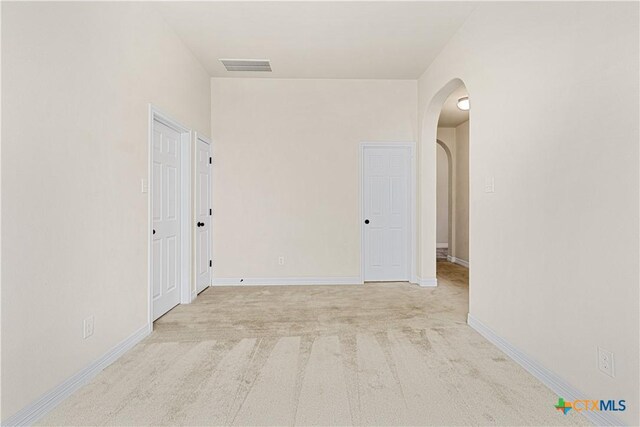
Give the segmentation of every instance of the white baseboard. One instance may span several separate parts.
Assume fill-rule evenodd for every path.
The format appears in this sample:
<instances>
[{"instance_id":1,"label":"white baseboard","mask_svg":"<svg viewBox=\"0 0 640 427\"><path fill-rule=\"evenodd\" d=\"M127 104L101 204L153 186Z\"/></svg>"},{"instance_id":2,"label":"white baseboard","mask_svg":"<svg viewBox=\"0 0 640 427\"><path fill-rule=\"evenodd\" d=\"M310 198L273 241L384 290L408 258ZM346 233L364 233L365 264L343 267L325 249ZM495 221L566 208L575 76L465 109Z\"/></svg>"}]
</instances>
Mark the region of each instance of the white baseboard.
<instances>
[{"instance_id":1,"label":"white baseboard","mask_svg":"<svg viewBox=\"0 0 640 427\"><path fill-rule=\"evenodd\" d=\"M129 337L114 347L101 357L93 362L83 369L75 374L53 389L46 393L37 400L2 422L2 426L27 426L36 422L82 386L115 361L144 338L150 334L151 330L150 325L145 325Z\"/></svg>"},{"instance_id":2,"label":"white baseboard","mask_svg":"<svg viewBox=\"0 0 640 427\"><path fill-rule=\"evenodd\" d=\"M417 280L417 284L422 287L436 287L437 285L437 278L418 278Z\"/></svg>"},{"instance_id":3,"label":"white baseboard","mask_svg":"<svg viewBox=\"0 0 640 427\"><path fill-rule=\"evenodd\" d=\"M465 260L459 258L455 258L454 262L457 264L467 268L469 268L469 262Z\"/></svg>"},{"instance_id":4,"label":"white baseboard","mask_svg":"<svg viewBox=\"0 0 640 427\"><path fill-rule=\"evenodd\" d=\"M436 248L440 248L440 249L444 248L448 248L448 243L436 243Z\"/></svg>"},{"instance_id":5,"label":"white baseboard","mask_svg":"<svg viewBox=\"0 0 640 427\"><path fill-rule=\"evenodd\" d=\"M351 277L292 277L270 278L214 278L211 286L234 286L289 285L363 285L362 277L357 276Z\"/></svg>"},{"instance_id":6,"label":"white baseboard","mask_svg":"<svg viewBox=\"0 0 640 427\"><path fill-rule=\"evenodd\" d=\"M460 258L457 258L453 256L448 255L447 258L448 261L462 266L468 268L469 268L469 262Z\"/></svg>"},{"instance_id":7,"label":"white baseboard","mask_svg":"<svg viewBox=\"0 0 640 427\"><path fill-rule=\"evenodd\" d=\"M581 400L587 399L586 395L580 392L556 374L541 365L530 357L513 346L469 313L467 321L468 325L497 347L560 397L563 397L566 401ZM596 425L618 426L625 425L610 413L601 411L582 411L581 413L591 422ZM591 400L595 397L591 395Z\"/></svg>"}]
</instances>

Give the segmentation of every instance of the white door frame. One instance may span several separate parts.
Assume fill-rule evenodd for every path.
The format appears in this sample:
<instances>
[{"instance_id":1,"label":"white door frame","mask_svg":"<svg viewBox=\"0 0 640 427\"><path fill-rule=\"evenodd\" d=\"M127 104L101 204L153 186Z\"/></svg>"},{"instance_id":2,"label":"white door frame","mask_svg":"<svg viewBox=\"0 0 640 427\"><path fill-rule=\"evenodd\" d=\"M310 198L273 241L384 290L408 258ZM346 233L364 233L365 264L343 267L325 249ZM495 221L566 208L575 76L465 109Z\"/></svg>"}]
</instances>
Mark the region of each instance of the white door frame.
<instances>
[{"instance_id":1,"label":"white door frame","mask_svg":"<svg viewBox=\"0 0 640 427\"><path fill-rule=\"evenodd\" d=\"M408 230L410 237L408 240L407 256L408 268L411 283L418 283L416 269L416 214L416 199L415 194L417 189L416 166L415 141L409 141L407 142L361 142L359 146L359 206L360 228L360 281L364 284L365 274L364 251L365 246L364 239L365 232L364 221L364 159L365 148L395 148L400 147L409 148L410 152L410 175L408 192L409 202L409 211Z\"/></svg>"},{"instance_id":2,"label":"white door frame","mask_svg":"<svg viewBox=\"0 0 640 427\"><path fill-rule=\"evenodd\" d=\"M181 252L180 297L180 304L187 304L192 302L192 250L191 246L192 224L192 212L191 205L193 199L191 189L191 151L192 131L153 105L149 104L148 141L148 172L147 176L148 188L148 291L148 308L149 330L153 329L152 250L152 233L153 225L152 208L153 182L152 177L153 145L153 125L156 120L180 133L181 167L181 193L183 197L180 198L181 220L180 230L181 238L180 246Z\"/></svg>"},{"instance_id":3,"label":"white door frame","mask_svg":"<svg viewBox=\"0 0 640 427\"><path fill-rule=\"evenodd\" d=\"M197 150L197 147L198 140L201 140L209 145L209 150L210 156L213 160L213 143L211 139L200 134L199 135L196 130L194 139ZM209 254L212 261L214 260L213 247L213 213L210 217L209 229L210 233L210 239L208 243L209 247ZM210 208L213 212L213 165L211 162L210 169L210 191L209 198ZM197 257L194 255L193 260L193 271L197 273ZM213 281L213 266L210 267L210 281L208 287L210 287ZM194 184L197 178L196 173L198 172L194 166L193 174ZM196 209L195 205L196 199L194 196L194 217L193 221L195 221ZM196 282L194 291L197 295L197 284ZM194 253L195 254L196 249L194 240Z\"/></svg>"}]
</instances>

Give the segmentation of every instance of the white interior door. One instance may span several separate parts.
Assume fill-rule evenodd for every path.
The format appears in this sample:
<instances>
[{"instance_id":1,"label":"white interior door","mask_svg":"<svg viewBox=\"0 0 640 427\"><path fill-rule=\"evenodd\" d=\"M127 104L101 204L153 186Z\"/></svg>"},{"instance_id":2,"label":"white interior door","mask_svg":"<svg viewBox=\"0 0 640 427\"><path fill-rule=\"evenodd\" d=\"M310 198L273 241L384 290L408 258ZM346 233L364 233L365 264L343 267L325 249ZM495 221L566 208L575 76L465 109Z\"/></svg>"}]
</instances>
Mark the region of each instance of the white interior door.
<instances>
[{"instance_id":1,"label":"white interior door","mask_svg":"<svg viewBox=\"0 0 640 427\"><path fill-rule=\"evenodd\" d=\"M202 139L198 138L196 145L196 234L196 288L198 293L210 285L211 281L211 252L210 248L211 242L211 190L210 186L211 182L211 155L210 144Z\"/></svg>"},{"instance_id":2,"label":"white interior door","mask_svg":"<svg viewBox=\"0 0 640 427\"><path fill-rule=\"evenodd\" d=\"M393 147L376 147L364 146L363 151L363 188L364 276L365 281L409 281L410 204L409 193L410 167L410 148L405 146Z\"/></svg>"},{"instance_id":3,"label":"white interior door","mask_svg":"<svg viewBox=\"0 0 640 427\"><path fill-rule=\"evenodd\" d=\"M180 133L155 119L153 123L152 180L152 219L153 223L152 242L152 293L153 321L180 303L181 259L181 160Z\"/></svg>"}]
</instances>

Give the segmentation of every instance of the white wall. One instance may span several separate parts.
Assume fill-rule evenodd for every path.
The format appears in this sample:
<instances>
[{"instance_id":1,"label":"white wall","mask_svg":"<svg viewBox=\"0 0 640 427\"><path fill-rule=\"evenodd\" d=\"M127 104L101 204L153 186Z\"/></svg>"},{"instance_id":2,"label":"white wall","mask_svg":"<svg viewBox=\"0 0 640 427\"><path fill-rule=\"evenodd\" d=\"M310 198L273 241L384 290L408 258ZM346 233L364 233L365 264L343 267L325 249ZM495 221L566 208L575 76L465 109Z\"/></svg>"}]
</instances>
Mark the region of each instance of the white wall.
<instances>
[{"instance_id":1,"label":"white wall","mask_svg":"<svg viewBox=\"0 0 640 427\"><path fill-rule=\"evenodd\" d=\"M7 418L105 353L147 323L147 195L141 193L140 179L147 176L147 143L148 107L149 101L189 126L207 135L210 128L210 82L207 73L149 5L129 3L2 3L2 262L2 420ZM82 321L89 315L95 316L95 334L87 340L82 340Z\"/></svg>"},{"instance_id":2,"label":"white wall","mask_svg":"<svg viewBox=\"0 0 640 427\"><path fill-rule=\"evenodd\" d=\"M437 221L436 240L439 245L443 245L448 244L449 222L449 173L448 156L444 148L437 146L437 202Z\"/></svg>"},{"instance_id":3,"label":"white wall","mask_svg":"<svg viewBox=\"0 0 640 427\"><path fill-rule=\"evenodd\" d=\"M417 137L417 81L348 80L212 79L212 136L215 146L214 236L215 278L330 277L360 277L359 161L359 143L363 141L414 141ZM285 256L285 265L278 265L279 256Z\"/></svg>"},{"instance_id":4,"label":"white wall","mask_svg":"<svg viewBox=\"0 0 640 427\"><path fill-rule=\"evenodd\" d=\"M440 212L441 208L441 203L445 203L440 198L443 191L441 188L440 169L440 161L441 152L446 149L439 144L443 144L448 152L444 153L450 161L447 172L448 172L447 187L448 192L447 197L447 217L446 226L448 250L448 255L454 255L455 249L455 225L456 197L455 193L456 189L456 161L455 157L456 149L456 128L437 127L437 153L436 166L437 174L436 202L437 206L436 221L436 243L443 242L440 238L442 231L443 225L441 221L442 215Z\"/></svg>"},{"instance_id":5,"label":"white wall","mask_svg":"<svg viewBox=\"0 0 640 427\"><path fill-rule=\"evenodd\" d=\"M455 181L455 222L454 226L455 232L455 250L451 255L457 258L465 261L469 261L469 121L466 121L455 128L455 136L456 140L455 149L455 160L456 164L455 169L456 176Z\"/></svg>"},{"instance_id":6,"label":"white wall","mask_svg":"<svg viewBox=\"0 0 640 427\"><path fill-rule=\"evenodd\" d=\"M442 102L457 83L451 79L462 78L472 99L470 121L470 256L472 272L470 287L470 313L516 347L593 399L626 399L628 411L617 414L626 424L639 424L639 344L638 340L639 260L638 240L639 194L638 142L639 90L638 3L569 2L565 3L517 3L481 4L419 80L419 117L422 125L420 152L422 184L421 192L422 276L432 274L435 219L435 147L437 116ZM596 362L598 345L615 353L616 378L599 373ZM483 193L484 177L495 177L495 193ZM611 224L611 213L615 211L615 223Z\"/></svg>"},{"instance_id":7,"label":"white wall","mask_svg":"<svg viewBox=\"0 0 640 427\"><path fill-rule=\"evenodd\" d=\"M441 169L441 164L447 160L447 155L443 147L438 143L436 152L437 174L436 202L437 208L436 217L437 221L436 228L437 244L447 240L447 236L450 236L449 247L449 255L468 262L469 228L469 207L469 120L453 128L443 127L437 127L437 139L448 148L451 158L451 167L452 171L448 188L444 186L447 182L444 173ZM442 195L446 190L450 190L451 206L443 213L443 204L448 202L449 193L445 199ZM448 218L443 219L444 213L450 211ZM447 234L442 237L446 230Z\"/></svg>"}]
</instances>

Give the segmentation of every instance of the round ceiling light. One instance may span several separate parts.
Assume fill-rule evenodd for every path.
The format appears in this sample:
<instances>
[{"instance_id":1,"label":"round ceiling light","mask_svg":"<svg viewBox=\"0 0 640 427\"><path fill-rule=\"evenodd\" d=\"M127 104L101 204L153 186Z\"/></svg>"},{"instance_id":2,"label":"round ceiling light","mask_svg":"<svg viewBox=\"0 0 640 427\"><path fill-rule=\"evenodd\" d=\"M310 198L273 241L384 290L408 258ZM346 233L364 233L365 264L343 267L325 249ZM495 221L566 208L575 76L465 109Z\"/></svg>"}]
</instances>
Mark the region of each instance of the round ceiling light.
<instances>
[{"instance_id":1,"label":"round ceiling light","mask_svg":"<svg viewBox=\"0 0 640 427\"><path fill-rule=\"evenodd\" d=\"M470 107L469 97L463 97L457 100L457 106L460 110L467 111L471 108Z\"/></svg>"}]
</instances>

